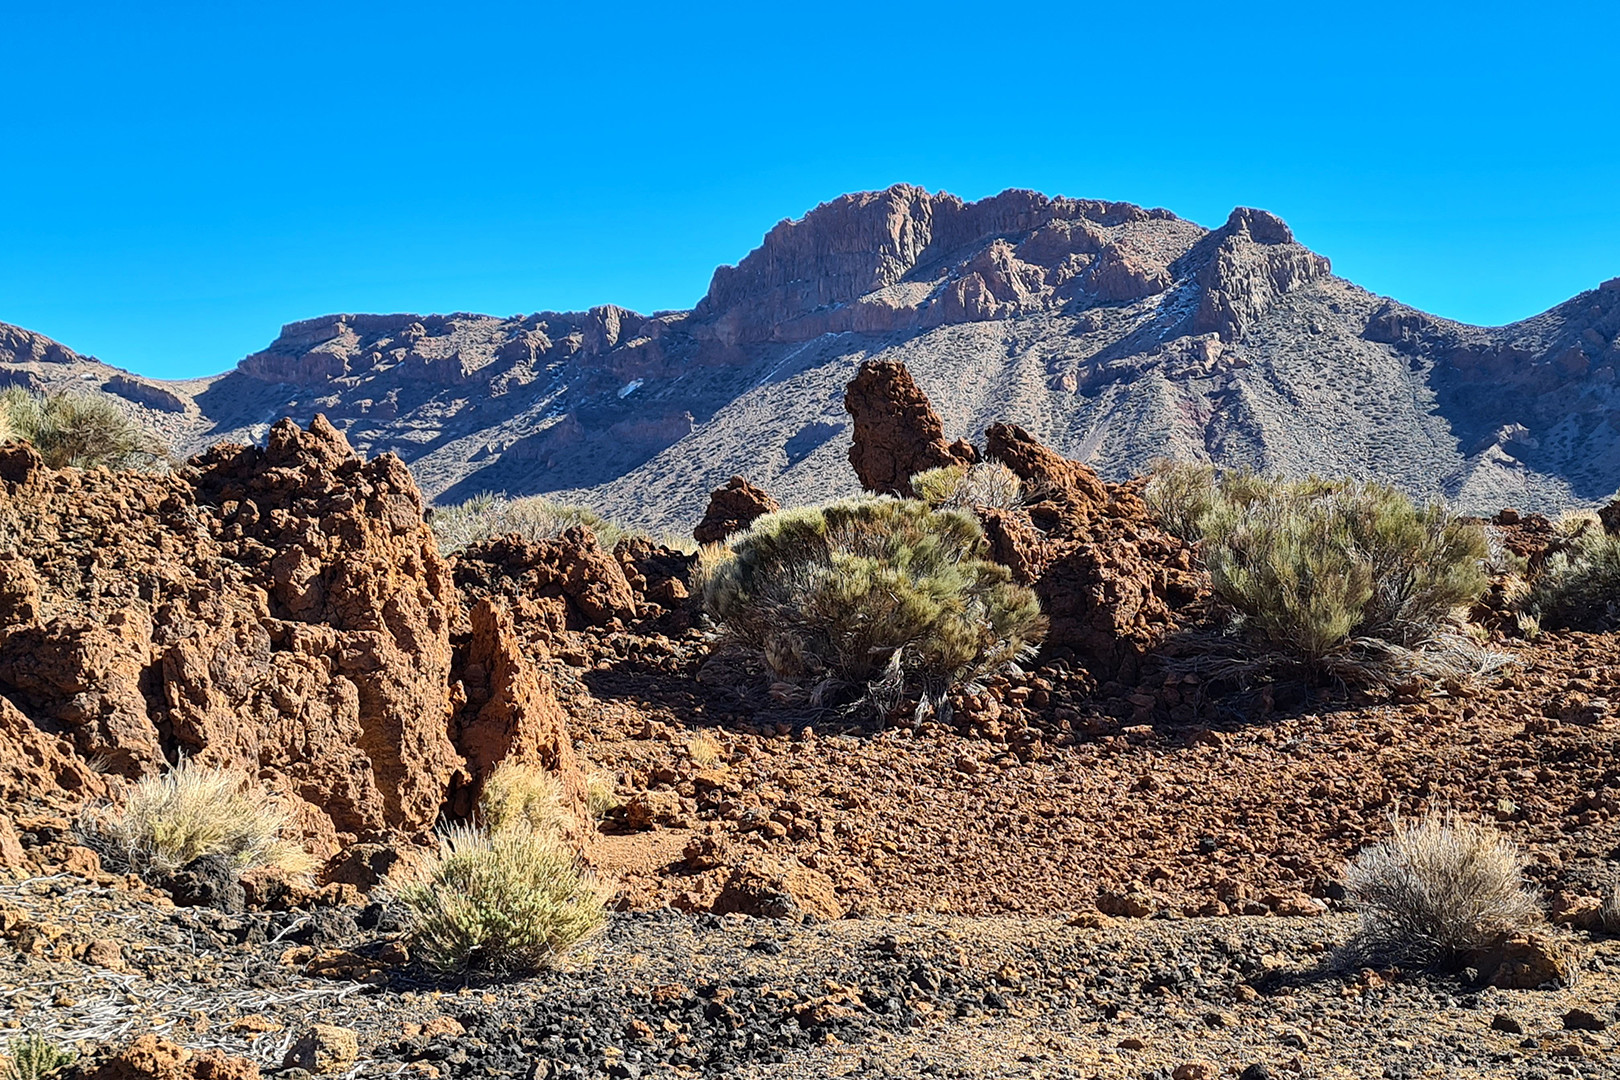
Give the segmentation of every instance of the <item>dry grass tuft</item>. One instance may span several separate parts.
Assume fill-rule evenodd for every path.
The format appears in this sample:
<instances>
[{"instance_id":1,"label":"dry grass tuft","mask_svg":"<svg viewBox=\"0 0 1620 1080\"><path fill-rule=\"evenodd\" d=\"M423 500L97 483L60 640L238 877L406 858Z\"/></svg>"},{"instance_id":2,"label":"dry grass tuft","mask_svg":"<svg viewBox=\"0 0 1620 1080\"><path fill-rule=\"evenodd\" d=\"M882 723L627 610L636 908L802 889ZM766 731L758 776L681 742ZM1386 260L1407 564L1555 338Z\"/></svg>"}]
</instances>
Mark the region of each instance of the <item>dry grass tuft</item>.
<instances>
[{"instance_id":1,"label":"dry grass tuft","mask_svg":"<svg viewBox=\"0 0 1620 1080\"><path fill-rule=\"evenodd\" d=\"M1416 822L1395 822L1391 839L1365 849L1347 866L1345 886L1360 916L1360 928L1351 948L1364 963L1441 964L1494 945L1541 920L1541 907L1523 882L1523 858L1516 846L1489 828L1449 815L1431 814Z\"/></svg>"},{"instance_id":2,"label":"dry grass tuft","mask_svg":"<svg viewBox=\"0 0 1620 1080\"><path fill-rule=\"evenodd\" d=\"M697 734L689 740L687 746L688 755L693 764L700 768L708 768L720 762L723 752L723 745L710 734Z\"/></svg>"},{"instance_id":3,"label":"dry grass tuft","mask_svg":"<svg viewBox=\"0 0 1620 1080\"><path fill-rule=\"evenodd\" d=\"M148 877L162 877L203 856L223 856L239 871L267 865L298 876L313 870L313 858L299 845L282 837L291 822L291 811L282 800L267 793L255 779L238 770L203 767L184 761L168 772L139 781L127 790L121 803L92 810L81 819L80 830L87 843L115 865Z\"/></svg>"},{"instance_id":4,"label":"dry grass tuft","mask_svg":"<svg viewBox=\"0 0 1620 1080\"><path fill-rule=\"evenodd\" d=\"M620 805L621 801L616 791L615 779L611 774L599 771L588 773L586 781L587 810L593 820L600 821Z\"/></svg>"},{"instance_id":5,"label":"dry grass tuft","mask_svg":"<svg viewBox=\"0 0 1620 1080\"><path fill-rule=\"evenodd\" d=\"M540 767L502 762L485 781L477 809L477 822L490 833L519 828L550 834L560 832L566 820L560 785L554 775Z\"/></svg>"},{"instance_id":6,"label":"dry grass tuft","mask_svg":"<svg viewBox=\"0 0 1620 1080\"><path fill-rule=\"evenodd\" d=\"M477 972L495 975L522 974L542 969L602 928L609 891L580 865L578 858L549 834L518 826L493 833L460 825L442 835L439 852L418 865L390 887L404 907L414 954L432 969L448 976Z\"/></svg>"}]
</instances>

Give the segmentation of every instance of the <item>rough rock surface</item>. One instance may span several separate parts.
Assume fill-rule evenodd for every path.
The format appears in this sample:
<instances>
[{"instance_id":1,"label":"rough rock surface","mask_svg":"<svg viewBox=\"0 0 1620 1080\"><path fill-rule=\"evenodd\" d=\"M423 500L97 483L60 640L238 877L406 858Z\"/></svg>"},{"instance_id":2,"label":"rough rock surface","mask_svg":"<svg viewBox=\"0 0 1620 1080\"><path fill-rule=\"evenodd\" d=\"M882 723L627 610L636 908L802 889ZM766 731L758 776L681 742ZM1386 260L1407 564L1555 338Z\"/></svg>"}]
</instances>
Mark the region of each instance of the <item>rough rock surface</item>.
<instances>
[{"instance_id":1,"label":"rough rock surface","mask_svg":"<svg viewBox=\"0 0 1620 1080\"><path fill-rule=\"evenodd\" d=\"M893 361L876 361L863 364L844 392L844 406L853 419L853 440L847 457L863 488L873 493L912 496L910 477L929 469L978 460L973 448L964 442L946 443L942 424L925 394L920 390L903 364Z\"/></svg>"},{"instance_id":2,"label":"rough rock surface","mask_svg":"<svg viewBox=\"0 0 1620 1080\"><path fill-rule=\"evenodd\" d=\"M997 423L986 431L985 455L1008 465L1023 481L1032 501L1017 511L1004 513L988 525L993 550L1024 582L1032 584L1051 623L1044 648L1048 656L1069 652L1102 680L1134 681L1141 658L1178 626L1177 610L1195 604L1206 590L1186 544L1156 527L1138 496L1127 488L1103 482L1093 471L1042 446L1020 427Z\"/></svg>"},{"instance_id":3,"label":"rough rock surface","mask_svg":"<svg viewBox=\"0 0 1620 1080\"><path fill-rule=\"evenodd\" d=\"M750 483L743 476L734 476L723 486L712 492L703 518L693 530L692 536L700 544L721 543L729 536L746 528L758 517L780 510L780 504L764 490Z\"/></svg>"},{"instance_id":4,"label":"rough rock surface","mask_svg":"<svg viewBox=\"0 0 1620 1080\"><path fill-rule=\"evenodd\" d=\"M140 1037L90 1074L91 1080L259 1080L260 1070L256 1063L215 1050L195 1050L149 1033Z\"/></svg>"},{"instance_id":5,"label":"rough rock surface","mask_svg":"<svg viewBox=\"0 0 1620 1080\"><path fill-rule=\"evenodd\" d=\"M154 773L184 755L200 764L242 767L293 800L299 824L322 859L358 838L428 835L453 790L465 790L506 753L531 754L565 769L556 705L511 643L512 625L487 610L477 613L470 656L482 665L470 680L456 666L451 632L467 617L449 568L423 521L421 497L404 463L390 455L363 461L332 426L319 417L305 431L286 421L275 426L265 447L219 446L171 474L46 469L25 443L0 448L0 515L9 543L0 563L0 728L7 732L0 768L6 798L83 800L108 790L93 761L117 782ZM471 755L452 740L452 725L471 683L482 710L463 727Z\"/></svg>"}]
</instances>

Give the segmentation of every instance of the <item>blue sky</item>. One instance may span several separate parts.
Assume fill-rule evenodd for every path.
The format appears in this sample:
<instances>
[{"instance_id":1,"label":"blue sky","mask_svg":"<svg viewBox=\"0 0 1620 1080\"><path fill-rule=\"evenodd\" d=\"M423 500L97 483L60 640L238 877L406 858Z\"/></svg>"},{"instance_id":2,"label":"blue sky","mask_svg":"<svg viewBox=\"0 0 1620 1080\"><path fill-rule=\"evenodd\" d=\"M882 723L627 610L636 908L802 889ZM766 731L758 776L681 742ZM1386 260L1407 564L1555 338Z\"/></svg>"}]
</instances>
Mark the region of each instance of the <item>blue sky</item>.
<instances>
[{"instance_id":1,"label":"blue sky","mask_svg":"<svg viewBox=\"0 0 1620 1080\"><path fill-rule=\"evenodd\" d=\"M1530 315L1620 273L1620 96L1615 77L1620 15L1613 3L1004 5L682 4L101 4L0 1L6 68L0 106L0 316L142 374L181 378L220 371L272 339L281 323L332 311L476 311L504 314L614 302L644 311L691 306L703 293L714 265L739 260L772 224L843 192L907 181L975 198L1012 186L1158 205L1213 226L1237 203L1275 210L1344 277L1445 316L1492 325Z\"/></svg>"}]
</instances>

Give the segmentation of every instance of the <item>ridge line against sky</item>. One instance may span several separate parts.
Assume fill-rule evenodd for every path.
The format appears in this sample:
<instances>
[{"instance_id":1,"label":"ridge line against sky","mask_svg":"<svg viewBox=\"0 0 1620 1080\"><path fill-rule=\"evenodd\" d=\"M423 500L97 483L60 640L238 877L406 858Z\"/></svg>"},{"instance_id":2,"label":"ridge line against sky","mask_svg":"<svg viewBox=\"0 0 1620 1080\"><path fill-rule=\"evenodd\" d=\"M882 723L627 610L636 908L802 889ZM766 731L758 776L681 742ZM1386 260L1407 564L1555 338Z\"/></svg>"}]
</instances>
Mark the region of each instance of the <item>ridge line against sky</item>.
<instances>
[{"instance_id":1,"label":"ridge line against sky","mask_svg":"<svg viewBox=\"0 0 1620 1080\"><path fill-rule=\"evenodd\" d=\"M1447 318L1490 325L1527 318L1620 273L1620 98L1605 43L1620 39L1620 13L1599 3L1359 5L1354 17L1282 4L1158 4L1150 21L1119 8L1080 4L999 16L978 6L943 4L903 19L862 5L790 3L773 7L598 4L586 10L486 3L244 7L172 3L27 5L0 0L12 47L0 136L28 152L0 177L0 318L156 378L214 375L270 341L283 323L339 311L528 313L614 303L641 311L690 308L719 264L736 264L775 223L844 193L906 182L976 200L1009 187L1158 206L1212 228L1237 204L1271 209L1351 282Z\"/></svg>"}]
</instances>

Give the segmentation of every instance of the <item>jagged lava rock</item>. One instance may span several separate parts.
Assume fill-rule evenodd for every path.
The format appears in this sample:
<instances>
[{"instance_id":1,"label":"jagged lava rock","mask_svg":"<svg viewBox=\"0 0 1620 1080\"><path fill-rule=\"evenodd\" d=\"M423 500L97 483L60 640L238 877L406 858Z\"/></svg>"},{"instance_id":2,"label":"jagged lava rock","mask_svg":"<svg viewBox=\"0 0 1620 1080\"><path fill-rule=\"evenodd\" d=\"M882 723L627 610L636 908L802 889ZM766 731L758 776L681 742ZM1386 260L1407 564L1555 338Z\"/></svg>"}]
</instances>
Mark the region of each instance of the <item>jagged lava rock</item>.
<instances>
[{"instance_id":1,"label":"jagged lava rock","mask_svg":"<svg viewBox=\"0 0 1620 1080\"><path fill-rule=\"evenodd\" d=\"M316 857L329 858L355 839L428 836L452 791L475 788L484 772L508 752L566 766L552 722L562 722L547 685L521 670L508 623L484 617L474 655L487 660L478 681L500 705L465 729L477 751L470 759L452 740L453 722L467 695L452 645L452 629L467 619L460 594L423 518L421 497L406 467L392 454L365 461L319 416L305 431L285 420L273 427L266 447L219 446L169 474L49 469L27 445L0 447L0 516L14 544L0 563L0 727L10 735L0 756L0 782L19 799L80 801L108 790L87 762L100 758L117 782L159 772L183 755L203 765L237 767L288 796Z\"/></svg>"},{"instance_id":2,"label":"jagged lava rock","mask_svg":"<svg viewBox=\"0 0 1620 1080\"><path fill-rule=\"evenodd\" d=\"M746 528L759 517L780 510L780 504L762 489L750 483L743 476L734 476L722 487L712 492L704 517L693 530L693 537L699 544L722 543L727 537Z\"/></svg>"},{"instance_id":3,"label":"jagged lava rock","mask_svg":"<svg viewBox=\"0 0 1620 1080\"><path fill-rule=\"evenodd\" d=\"M977 461L977 452L966 442L947 443L943 436L943 426L925 394L920 390L903 364L897 361L864 362L846 390L843 403L854 421L853 440L848 457L863 487L876 494L913 495L909 478L928 469Z\"/></svg>"}]
</instances>

